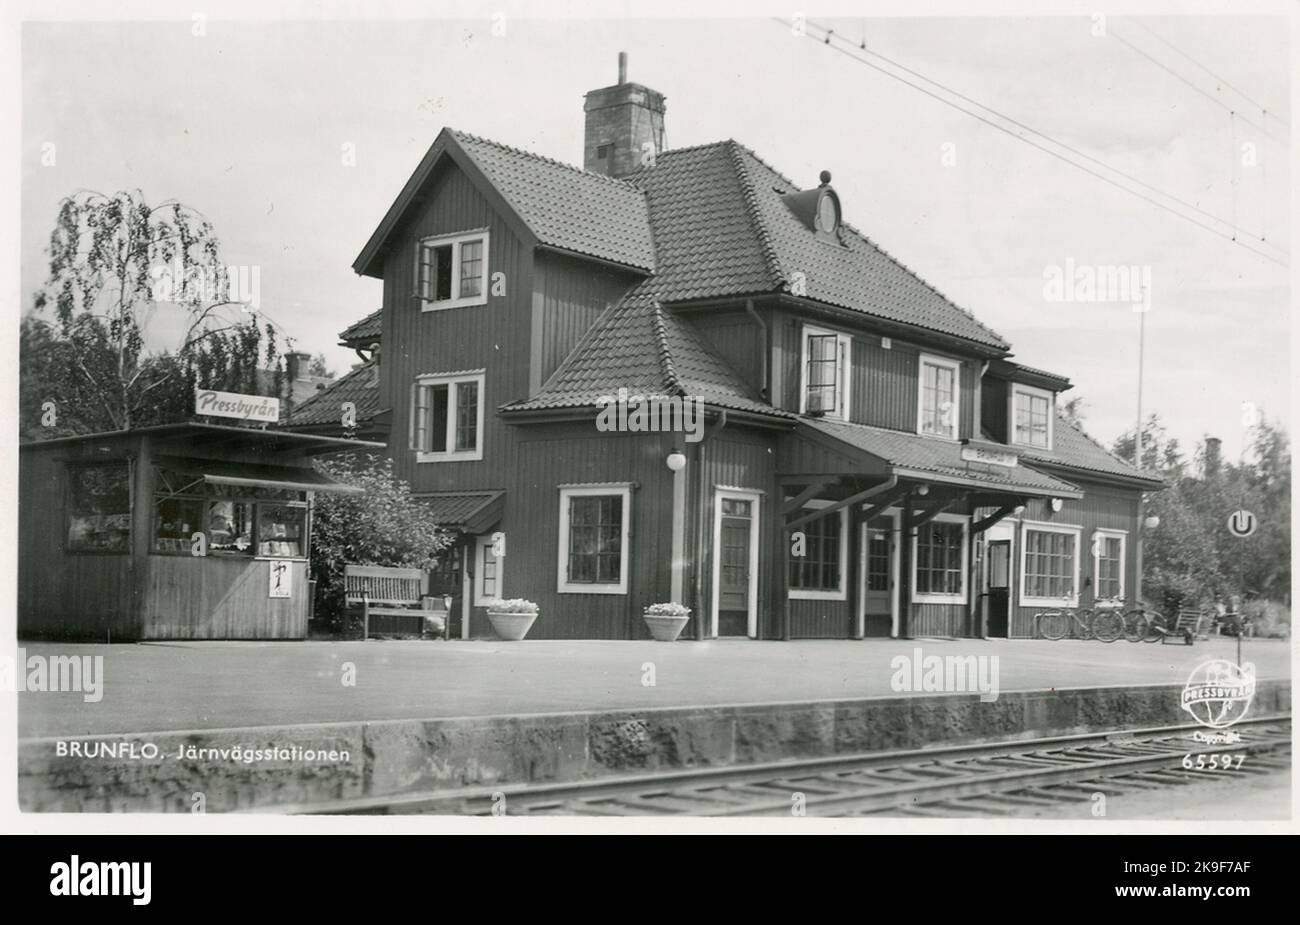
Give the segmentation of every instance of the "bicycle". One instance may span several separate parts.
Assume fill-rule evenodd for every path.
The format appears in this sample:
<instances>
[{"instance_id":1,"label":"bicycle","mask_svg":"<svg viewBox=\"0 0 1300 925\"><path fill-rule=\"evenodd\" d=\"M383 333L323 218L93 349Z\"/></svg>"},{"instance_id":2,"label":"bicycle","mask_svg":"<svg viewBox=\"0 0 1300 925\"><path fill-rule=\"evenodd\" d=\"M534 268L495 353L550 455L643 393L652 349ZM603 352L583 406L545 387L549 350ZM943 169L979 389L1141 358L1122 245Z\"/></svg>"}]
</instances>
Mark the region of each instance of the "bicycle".
<instances>
[{"instance_id":1,"label":"bicycle","mask_svg":"<svg viewBox=\"0 0 1300 925\"><path fill-rule=\"evenodd\" d=\"M1123 625L1118 615L1106 609L1096 613L1089 610L1079 610L1063 611L1058 610L1039 613L1035 615L1037 631L1040 636L1048 640L1057 641L1069 635L1072 628L1076 630L1076 638L1083 639L1095 638L1099 641L1108 643L1116 641L1123 632Z\"/></svg>"},{"instance_id":2,"label":"bicycle","mask_svg":"<svg viewBox=\"0 0 1300 925\"><path fill-rule=\"evenodd\" d=\"M1126 602L1121 599L1103 599L1095 602L1095 608L1099 612L1108 614L1108 624L1114 627L1117 639L1120 634L1129 642L1150 641L1147 637L1151 630L1148 616L1144 606L1126 609Z\"/></svg>"}]
</instances>

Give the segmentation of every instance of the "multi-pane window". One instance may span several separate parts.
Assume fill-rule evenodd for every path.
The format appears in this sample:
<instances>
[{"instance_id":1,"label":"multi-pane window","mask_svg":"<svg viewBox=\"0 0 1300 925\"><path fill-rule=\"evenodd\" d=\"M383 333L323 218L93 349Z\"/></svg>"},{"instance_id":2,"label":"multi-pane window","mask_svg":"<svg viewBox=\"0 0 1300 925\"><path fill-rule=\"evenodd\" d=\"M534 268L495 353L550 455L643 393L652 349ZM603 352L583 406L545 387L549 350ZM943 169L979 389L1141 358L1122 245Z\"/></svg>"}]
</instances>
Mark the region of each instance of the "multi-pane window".
<instances>
[{"instance_id":1,"label":"multi-pane window","mask_svg":"<svg viewBox=\"0 0 1300 925\"><path fill-rule=\"evenodd\" d=\"M1122 535L1098 532L1094 541L1094 550L1096 555L1094 591L1096 599L1122 599L1124 592L1124 575L1125 541Z\"/></svg>"},{"instance_id":2,"label":"multi-pane window","mask_svg":"<svg viewBox=\"0 0 1300 925\"><path fill-rule=\"evenodd\" d=\"M493 536L479 537L475 581L475 606L484 606L490 602L502 598L502 564L504 560L496 555Z\"/></svg>"},{"instance_id":3,"label":"multi-pane window","mask_svg":"<svg viewBox=\"0 0 1300 925\"><path fill-rule=\"evenodd\" d=\"M558 591L571 593L627 593L630 489L623 486L561 488L560 530Z\"/></svg>"},{"instance_id":4,"label":"multi-pane window","mask_svg":"<svg viewBox=\"0 0 1300 925\"><path fill-rule=\"evenodd\" d=\"M485 376L480 372L462 374L420 376L412 390L411 445L419 462L482 459L481 437L483 422L482 386Z\"/></svg>"},{"instance_id":5,"label":"multi-pane window","mask_svg":"<svg viewBox=\"0 0 1300 925\"><path fill-rule=\"evenodd\" d=\"M851 338L847 335L811 328L803 328L801 413L826 415L847 420L849 415L849 395Z\"/></svg>"},{"instance_id":6,"label":"multi-pane window","mask_svg":"<svg viewBox=\"0 0 1300 925\"><path fill-rule=\"evenodd\" d=\"M478 232L473 234L444 237L426 238L418 243L416 264L417 294L427 310L482 304L486 301L485 279L487 268L488 232Z\"/></svg>"},{"instance_id":7,"label":"multi-pane window","mask_svg":"<svg viewBox=\"0 0 1300 925\"><path fill-rule=\"evenodd\" d=\"M887 532L873 530L868 532L867 566L866 577L866 591L888 591L890 578L890 538Z\"/></svg>"},{"instance_id":8,"label":"multi-pane window","mask_svg":"<svg viewBox=\"0 0 1300 925\"><path fill-rule=\"evenodd\" d=\"M959 388L959 364L955 361L922 355L919 362L918 433L954 438L958 436Z\"/></svg>"},{"instance_id":9,"label":"multi-pane window","mask_svg":"<svg viewBox=\"0 0 1300 925\"><path fill-rule=\"evenodd\" d=\"M788 556L789 586L792 597L842 595L844 591L845 534L842 509L805 523L797 530L803 534L803 543L799 543L797 537L793 538Z\"/></svg>"},{"instance_id":10,"label":"multi-pane window","mask_svg":"<svg viewBox=\"0 0 1300 925\"><path fill-rule=\"evenodd\" d=\"M1051 448L1052 395L1048 392L1017 385L1012 388L1013 398L1013 442L1026 446L1047 449Z\"/></svg>"},{"instance_id":11,"label":"multi-pane window","mask_svg":"<svg viewBox=\"0 0 1300 925\"><path fill-rule=\"evenodd\" d=\"M915 590L917 595L937 595L961 597L964 593L965 580L964 559L965 529L963 523L938 520L934 520L917 528L916 545Z\"/></svg>"},{"instance_id":12,"label":"multi-pane window","mask_svg":"<svg viewBox=\"0 0 1300 925\"><path fill-rule=\"evenodd\" d=\"M154 527L151 548L154 553L193 555L195 533L206 535L206 554L256 556L270 558L306 558L308 553L308 516L306 492L294 489L207 484L200 478L163 467L155 467Z\"/></svg>"},{"instance_id":13,"label":"multi-pane window","mask_svg":"<svg viewBox=\"0 0 1300 925\"><path fill-rule=\"evenodd\" d=\"M131 504L129 464L124 461L116 463L70 466L68 470L67 531L66 550L74 552L92 552L125 553L130 551Z\"/></svg>"},{"instance_id":14,"label":"multi-pane window","mask_svg":"<svg viewBox=\"0 0 1300 925\"><path fill-rule=\"evenodd\" d=\"M1077 596L1076 586L1078 533L1074 531L1065 532L1027 527L1024 532L1023 553L1023 581L1022 602L1072 602Z\"/></svg>"}]
</instances>

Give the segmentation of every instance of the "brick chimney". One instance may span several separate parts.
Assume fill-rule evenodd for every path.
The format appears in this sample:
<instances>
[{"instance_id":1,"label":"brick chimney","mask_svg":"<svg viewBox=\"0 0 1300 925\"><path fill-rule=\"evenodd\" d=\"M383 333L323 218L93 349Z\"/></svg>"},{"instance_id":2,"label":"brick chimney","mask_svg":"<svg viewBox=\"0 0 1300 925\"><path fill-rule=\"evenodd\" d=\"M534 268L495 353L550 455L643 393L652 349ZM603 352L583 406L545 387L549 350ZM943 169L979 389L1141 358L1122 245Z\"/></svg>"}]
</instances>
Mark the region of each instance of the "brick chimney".
<instances>
[{"instance_id":1,"label":"brick chimney","mask_svg":"<svg viewBox=\"0 0 1300 925\"><path fill-rule=\"evenodd\" d=\"M619 52L618 84L588 92L584 102L585 121L584 170L614 177L627 176L648 165L651 157L663 151L665 99L661 93L637 83L627 82L627 54Z\"/></svg>"},{"instance_id":2,"label":"brick chimney","mask_svg":"<svg viewBox=\"0 0 1300 925\"><path fill-rule=\"evenodd\" d=\"M311 354L304 352L287 352L285 356L287 377L289 381L306 380L310 378L309 371L311 359Z\"/></svg>"},{"instance_id":3,"label":"brick chimney","mask_svg":"<svg viewBox=\"0 0 1300 925\"><path fill-rule=\"evenodd\" d=\"M1206 437L1204 443L1204 454L1203 465L1205 478L1210 478L1217 475L1221 466L1221 439L1214 437Z\"/></svg>"}]
</instances>

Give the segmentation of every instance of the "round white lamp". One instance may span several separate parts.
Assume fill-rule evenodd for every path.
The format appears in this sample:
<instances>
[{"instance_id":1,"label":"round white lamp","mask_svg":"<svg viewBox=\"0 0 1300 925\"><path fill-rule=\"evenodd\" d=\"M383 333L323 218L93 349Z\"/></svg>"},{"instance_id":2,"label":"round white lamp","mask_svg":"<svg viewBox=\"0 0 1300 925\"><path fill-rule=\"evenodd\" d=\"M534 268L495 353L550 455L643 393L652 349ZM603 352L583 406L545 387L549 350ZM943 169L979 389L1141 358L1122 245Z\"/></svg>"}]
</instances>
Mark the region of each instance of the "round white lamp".
<instances>
[{"instance_id":1,"label":"round white lamp","mask_svg":"<svg viewBox=\"0 0 1300 925\"><path fill-rule=\"evenodd\" d=\"M666 458L666 466L674 473L681 471L685 466L687 461L685 455L679 450L674 449Z\"/></svg>"},{"instance_id":2,"label":"round white lamp","mask_svg":"<svg viewBox=\"0 0 1300 925\"><path fill-rule=\"evenodd\" d=\"M1159 527L1160 521L1160 516L1152 514L1146 517L1144 521L1144 526L1151 531Z\"/></svg>"}]
</instances>

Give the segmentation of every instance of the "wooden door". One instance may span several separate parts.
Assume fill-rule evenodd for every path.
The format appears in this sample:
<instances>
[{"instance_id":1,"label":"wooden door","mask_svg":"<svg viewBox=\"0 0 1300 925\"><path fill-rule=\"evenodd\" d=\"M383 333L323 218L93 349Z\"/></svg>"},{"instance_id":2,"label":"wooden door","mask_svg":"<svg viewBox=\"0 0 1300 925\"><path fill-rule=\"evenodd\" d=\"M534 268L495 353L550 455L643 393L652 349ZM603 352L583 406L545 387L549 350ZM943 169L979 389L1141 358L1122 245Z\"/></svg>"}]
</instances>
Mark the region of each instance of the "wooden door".
<instances>
[{"instance_id":1,"label":"wooden door","mask_svg":"<svg viewBox=\"0 0 1300 925\"><path fill-rule=\"evenodd\" d=\"M723 496L720 500L721 514L719 541L718 636L747 636L749 632L749 614L752 606L750 582L753 504L751 500Z\"/></svg>"}]
</instances>

